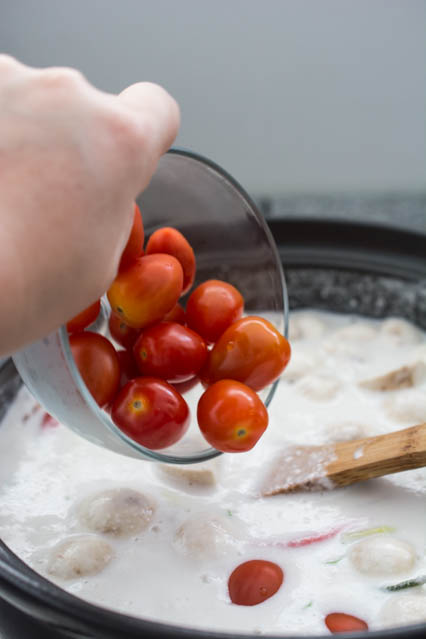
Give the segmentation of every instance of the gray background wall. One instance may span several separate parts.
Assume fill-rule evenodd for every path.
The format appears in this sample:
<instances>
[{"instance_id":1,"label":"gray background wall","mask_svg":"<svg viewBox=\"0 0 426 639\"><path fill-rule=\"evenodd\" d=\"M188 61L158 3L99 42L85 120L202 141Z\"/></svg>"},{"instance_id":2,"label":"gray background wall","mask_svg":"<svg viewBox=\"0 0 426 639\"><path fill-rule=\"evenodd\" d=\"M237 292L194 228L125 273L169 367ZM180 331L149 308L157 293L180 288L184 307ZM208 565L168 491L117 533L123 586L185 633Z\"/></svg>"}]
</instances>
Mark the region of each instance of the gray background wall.
<instances>
[{"instance_id":1,"label":"gray background wall","mask_svg":"<svg viewBox=\"0 0 426 639\"><path fill-rule=\"evenodd\" d=\"M254 194L285 194L290 192L359 191L420 191L426 186L426 1L419 0L0 0L0 49L34 66L65 65L79 67L96 86L114 92L137 80L146 79L162 83L180 102L183 119L178 144L200 151L222 164Z\"/></svg>"}]
</instances>

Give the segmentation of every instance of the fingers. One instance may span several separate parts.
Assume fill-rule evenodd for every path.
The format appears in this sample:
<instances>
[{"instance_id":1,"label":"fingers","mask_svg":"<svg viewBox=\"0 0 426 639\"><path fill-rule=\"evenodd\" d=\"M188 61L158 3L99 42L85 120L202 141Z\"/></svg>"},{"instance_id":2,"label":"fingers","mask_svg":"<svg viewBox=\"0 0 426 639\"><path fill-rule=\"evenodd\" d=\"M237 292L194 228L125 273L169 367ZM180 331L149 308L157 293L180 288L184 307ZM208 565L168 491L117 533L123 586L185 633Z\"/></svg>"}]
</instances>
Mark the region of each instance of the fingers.
<instances>
[{"instance_id":1,"label":"fingers","mask_svg":"<svg viewBox=\"0 0 426 639\"><path fill-rule=\"evenodd\" d=\"M180 122L180 112L176 101L161 87L155 84L145 82L132 85L124 90L118 97L119 101L131 110L141 124L146 133L143 137L145 148L140 150L156 160L169 149L177 134Z\"/></svg>"}]
</instances>

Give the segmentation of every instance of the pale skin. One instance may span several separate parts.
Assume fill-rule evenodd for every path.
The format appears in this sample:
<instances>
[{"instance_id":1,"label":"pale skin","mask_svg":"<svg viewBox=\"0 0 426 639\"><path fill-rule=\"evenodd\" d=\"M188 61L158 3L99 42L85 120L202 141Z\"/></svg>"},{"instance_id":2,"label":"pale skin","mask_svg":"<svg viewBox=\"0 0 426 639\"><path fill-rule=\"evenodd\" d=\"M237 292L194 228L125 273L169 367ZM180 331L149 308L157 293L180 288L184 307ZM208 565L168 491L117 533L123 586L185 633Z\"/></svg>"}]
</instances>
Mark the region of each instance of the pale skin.
<instances>
[{"instance_id":1,"label":"pale skin","mask_svg":"<svg viewBox=\"0 0 426 639\"><path fill-rule=\"evenodd\" d=\"M9 56L0 55L0 289L2 297L2 311L0 315L0 355L7 355L29 342L43 337L99 298L114 279L122 251L127 241L133 218L133 204L136 197L148 184L160 158L168 149L177 135L180 117L177 103L163 88L150 83L133 84L117 96L96 90L78 71L65 68L36 69L25 66Z\"/></svg>"}]
</instances>

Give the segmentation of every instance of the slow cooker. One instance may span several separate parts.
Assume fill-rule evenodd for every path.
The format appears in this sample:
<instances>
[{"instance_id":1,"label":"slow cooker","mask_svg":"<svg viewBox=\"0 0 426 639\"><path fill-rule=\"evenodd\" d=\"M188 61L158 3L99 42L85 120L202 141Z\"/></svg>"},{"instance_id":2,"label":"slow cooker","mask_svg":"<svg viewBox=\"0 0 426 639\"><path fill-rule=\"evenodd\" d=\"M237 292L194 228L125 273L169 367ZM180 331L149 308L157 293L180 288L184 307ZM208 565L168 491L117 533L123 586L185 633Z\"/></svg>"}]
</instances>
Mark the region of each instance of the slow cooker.
<instances>
[{"instance_id":1,"label":"slow cooker","mask_svg":"<svg viewBox=\"0 0 426 639\"><path fill-rule=\"evenodd\" d=\"M350 198L290 199L276 203L268 201L262 203L271 230L275 238L285 271L291 308L315 308L376 317L397 316L406 318L426 330L426 209L423 197L408 202L403 198L388 200ZM247 635L234 635L197 630L147 621L116 613L85 602L67 593L34 572L0 542L0 639L56 639L68 637L91 639L120 639L148 637L170 639L247 639ZM22 383L10 359L0 369L0 420ZM426 624L367 633L373 638L413 639L426 636ZM361 639L366 633L353 632L341 636Z\"/></svg>"}]
</instances>

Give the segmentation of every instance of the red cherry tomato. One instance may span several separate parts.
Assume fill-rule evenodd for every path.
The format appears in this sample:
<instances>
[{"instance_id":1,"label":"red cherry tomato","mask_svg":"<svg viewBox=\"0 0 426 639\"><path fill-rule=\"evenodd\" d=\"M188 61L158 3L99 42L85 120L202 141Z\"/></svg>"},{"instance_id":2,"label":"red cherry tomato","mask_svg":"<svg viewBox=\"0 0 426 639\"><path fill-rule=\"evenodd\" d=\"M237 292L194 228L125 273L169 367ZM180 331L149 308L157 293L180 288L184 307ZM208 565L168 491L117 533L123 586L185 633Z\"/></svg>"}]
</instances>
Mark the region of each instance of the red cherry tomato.
<instances>
[{"instance_id":1,"label":"red cherry tomato","mask_svg":"<svg viewBox=\"0 0 426 639\"><path fill-rule=\"evenodd\" d=\"M280 566L272 562L263 560L252 560L241 564L232 572L229 578L228 583L229 594L232 602L239 605L251 606L261 603L272 596L278 591L282 584L284 579L284 574Z\"/></svg>"},{"instance_id":2,"label":"red cherry tomato","mask_svg":"<svg viewBox=\"0 0 426 639\"><path fill-rule=\"evenodd\" d=\"M195 376L205 363L207 355L207 347L203 339L196 333L190 329L174 322L162 322L144 330L136 342L133 348L134 355L140 371L144 375L162 378L170 382L184 382Z\"/></svg>"},{"instance_id":3,"label":"red cherry tomato","mask_svg":"<svg viewBox=\"0 0 426 639\"><path fill-rule=\"evenodd\" d=\"M196 263L194 253L192 247L186 239L177 229L169 227L163 227L154 232L148 241L146 248L146 255L152 254L163 253L174 256L180 263L182 267L184 276L183 281L182 295L186 293L191 287L195 277Z\"/></svg>"},{"instance_id":4,"label":"red cherry tomato","mask_svg":"<svg viewBox=\"0 0 426 639\"><path fill-rule=\"evenodd\" d=\"M116 351L110 342L103 336L95 333L86 331L86 332L77 333L70 336L69 341L73 357L81 375L88 389L97 403L102 407L112 400L118 388L120 377L120 366Z\"/></svg>"},{"instance_id":5,"label":"red cherry tomato","mask_svg":"<svg viewBox=\"0 0 426 639\"><path fill-rule=\"evenodd\" d=\"M328 614L325 619L325 624L331 633L335 634L345 632L368 630L368 624L363 620L351 615L344 613L337 612Z\"/></svg>"},{"instance_id":6,"label":"red cherry tomato","mask_svg":"<svg viewBox=\"0 0 426 639\"><path fill-rule=\"evenodd\" d=\"M241 319L230 326L222 335L209 353L206 365L200 375L203 381L207 383L212 383L220 379L235 379L249 386L254 390L260 390L277 379L285 368L290 358L290 346L288 342L275 328L270 322L262 318L254 316L250 316Z\"/></svg>"},{"instance_id":7,"label":"red cherry tomato","mask_svg":"<svg viewBox=\"0 0 426 639\"><path fill-rule=\"evenodd\" d=\"M144 378L140 377L129 382L120 390L113 403L111 414L113 422L128 436L145 447L154 450L165 448L174 444L183 436L189 425L189 410L186 401L171 385L162 380L148 377Z\"/></svg>"},{"instance_id":8,"label":"red cherry tomato","mask_svg":"<svg viewBox=\"0 0 426 639\"><path fill-rule=\"evenodd\" d=\"M208 280L197 287L191 294L188 300L186 310L186 317L187 325L202 336L207 342L214 343L230 325L241 317L243 311L244 303L243 298L237 289L230 284L219 280Z\"/></svg>"},{"instance_id":9,"label":"red cherry tomato","mask_svg":"<svg viewBox=\"0 0 426 639\"><path fill-rule=\"evenodd\" d=\"M59 426L59 422L53 416L46 412L42 415L41 424L42 429L55 427Z\"/></svg>"},{"instance_id":10,"label":"red cherry tomato","mask_svg":"<svg viewBox=\"0 0 426 639\"><path fill-rule=\"evenodd\" d=\"M70 320L67 324L67 329L69 333L73 333L82 331L93 323L99 315L101 304L100 300L98 300Z\"/></svg>"},{"instance_id":11,"label":"red cherry tomato","mask_svg":"<svg viewBox=\"0 0 426 639\"><path fill-rule=\"evenodd\" d=\"M135 202L134 207L134 218L132 228L128 240L121 257L119 268L121 270L128 267L132 262L143 254L144 231L141 213L137 204Z\"/></svg>"},{"instance_id":12,"label":"red cherry tomato","mask_svg":"<svg viewBox=\"0 0 426 639\"><path fill-rule=\"evenodd\" d=\"M263 403L255 392L250 388L239 382L232 380L221 380L208 388L201 397L198 404L197 413L198 424L206 440L214 447L224 452L243 452L252 448L268 426L268 413Z\"/></svg>"},{"instance_id":13,"label":"red cherry tomato","mask_svg":"<svg viewBox=\"0 0 426 639\"><path fill-rule=\"evenodd\" d=\"M120 367L120 377L119 388L122 388L127 382L140 376L140 374L132 352L128 350L117 350L117 355Z\"/></svg>"},{"instance_id":14,"label":"red cherry tomato","mask_svg":"<svg viewBox=\"0 0 426 639\"><path fill-rule=\"evenodd\" d=\"M111 312L109 319L109 329L112 337L122 346L127 349L131 349L133 346L140 333L140 330L134 329L129 326L118 316Z\"/></svg>"},{"instance_id":15,"label":"red cherry tomato","mask_svg":"<svg viewBox=\"0 0 426 639\"><path fill-rule=\"evenodd\" d=\"M186 316L185 311L180 304L176 304L174 308L164 316L163 321L175 322L184 325L186 324Z\"/></svg>"},{"instance_id":16,"label":"red cherry tomato","mask_svg":"<svg viewBox=\"0 0 426 639\"><path fill-rule=\"evenodd\" d=\"M141 256L125 270L118 273L107 294L113 312L123 319L126 324L133 328L143 328L161 319L175 306L182 290L183 275L181 265L173 256L162 254Z\"/></svg>"}]
</instances>

